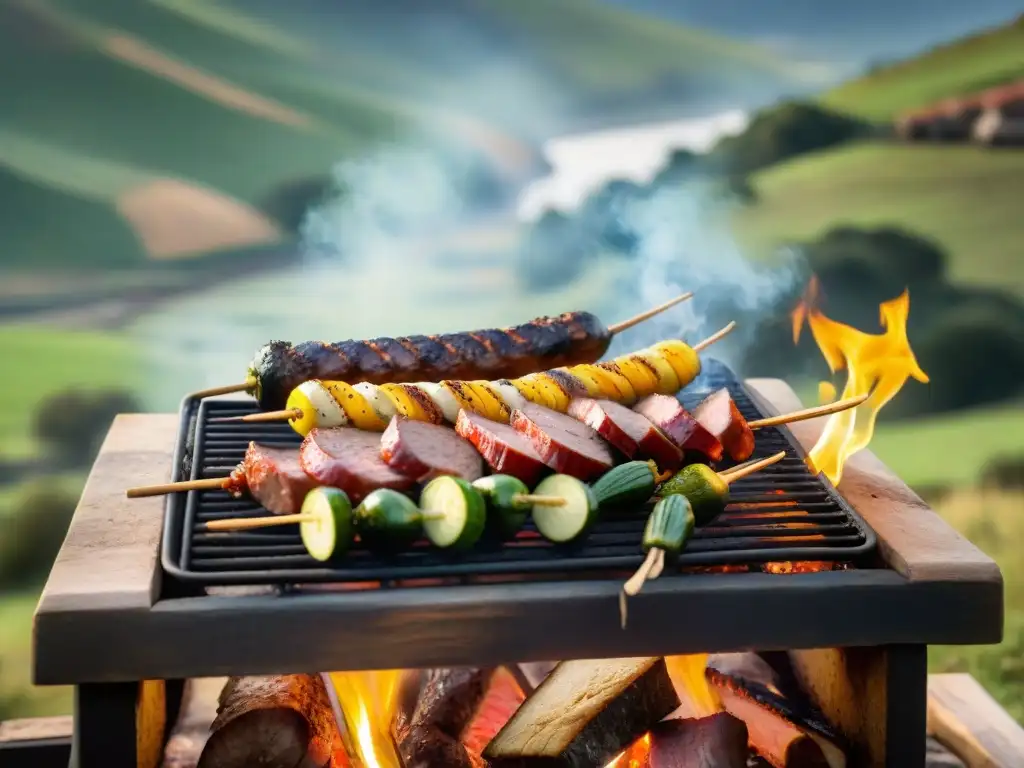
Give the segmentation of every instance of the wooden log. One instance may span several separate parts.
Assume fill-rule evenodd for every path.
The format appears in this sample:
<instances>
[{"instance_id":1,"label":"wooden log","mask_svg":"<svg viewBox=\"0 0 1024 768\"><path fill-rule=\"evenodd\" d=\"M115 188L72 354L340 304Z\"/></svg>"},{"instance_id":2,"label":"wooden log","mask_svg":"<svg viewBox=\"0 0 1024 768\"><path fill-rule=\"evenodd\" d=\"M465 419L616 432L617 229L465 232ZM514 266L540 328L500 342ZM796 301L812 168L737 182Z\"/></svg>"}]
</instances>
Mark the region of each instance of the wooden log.
<instances>
[{"instance_id":1,"label":"wooden log","mask_svg":"<svg viewBox=\"0 0 1024 768\"><path fill-rule=\"evenodd\" d=\"M967 765L944 745L932 736L928 736L927 740L926 755L926 768L968 768Z\"/></svg>"},{"instance_id":2,"label":"wooden log","mask_svg":"<svg viewBox=\"0 0 1024 768\"><path fill-rule=\"evenodd\" d=\"M255 764L269 768L323 768L330 763L336 743L341 741L322 679L319 675L300 674L263 677L230 678L220 695L217 716L211 726L211 734L201 754L198 768L247 768Z\"/></svg>"},{"instance_id":3,"label":"wooden log","mask_svg":"<svg viewBox=\"0 0 1024 768\"><path fill-rule=\"evenodd\" d=\"M163 751L162 768L196 768L205 745L210 735L210 727L216 718L219 695L228 679L225 678L204 678L185 681L179 714L177 720L173 726Z\"/></svg>"},{"instance_id":4,"label":"wooden log","mask_svg":"<svg viewBox=\"0 0 1024 768\"><path fill-rule=\"evenodd\" d=\"M704 718L667 720L656 725L650 732L650 751L647 768L746 768L748 757L748 733L746 725L742 721L727 713L722 712Z\"/></svg>"},{"instance_id":5,"label":"wooden log","mask_svg":"<svg viewBox=\"0 0 1024 768\"><path fill-rule=\"evenodd\" d=\"M600 660L578 660L561 662L524 703L486 748L483 755L492 768L527 768L538 765L580 768L605 765L680 705L664 659L655 657Z\"/></svg>"},{"instance_id":6,"label":"wooden log","mask_svg":"<svg viewBox=\"0 0 1024 768\"><path fill-rule=\"evenodd\" d=\"M928 680L928 731L965 762L969 768L1017 768L1024 765L1024 731L970 675L964 674L931 675Z\"/></svg>"},{"instance_id":7,"label":"wooden log","mask_svg":"<svg viewBox=\"0 0 1024 768\"><path fill-rule=\"evenodd\" d=\"M758 753L775 768L846 768L847 762L845 751L828 725L794 697L787 697L778 688L778 677L764 661L746 658L747 654L730 654L717 657L715 661L732 672L727 673L714 666L708 666L707 677L727 712L744 722L748 731L750 743Z\"/></svg>"}]
</instances>

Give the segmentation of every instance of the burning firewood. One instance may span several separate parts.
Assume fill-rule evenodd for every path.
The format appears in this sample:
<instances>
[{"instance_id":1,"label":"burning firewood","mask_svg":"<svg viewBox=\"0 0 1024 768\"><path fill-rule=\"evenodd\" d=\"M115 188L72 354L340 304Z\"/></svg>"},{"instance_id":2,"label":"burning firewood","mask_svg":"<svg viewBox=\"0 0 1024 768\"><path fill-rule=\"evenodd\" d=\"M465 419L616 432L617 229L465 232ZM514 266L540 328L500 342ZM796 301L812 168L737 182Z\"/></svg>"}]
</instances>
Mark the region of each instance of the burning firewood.
<instances>
[{"instance_id":1,"label":"burning firewood","mask_svg":"<svg viewBox=\"0 0 1024 768\"><path fill-rule=\"evenodd\" d=\"M504 668L481 668L433 669L426 673L418 703L407 728L398 735L399 749L406 768L430 768L434 766L469 767L479 763L479 751L497 732L523 700L524 695L512 675Z\"/></svg>"},{"instance_id":2,"label":"burning firewood","mask_svg":"<svg viewBox=\"0 0 1024 768\"><path fill-rule=\"evenodd\" d=\"M786 696L780 689L780 678L765 661L755 654L721 654L710 657L706 674L709 682L716 691L726 711L746 723L750 743L765 760L775 768L846 768L847 759L836 735L824 721L795 696Z\"/></svg>"},{"instance_id":3,"label":"burning firewood","mask_svg":"<svg viewBox=\"0 0 1024 768\"><path fill-rule=\"evenodd\" d=\"M562 661L544 680L484 750L484 757L492 768L527 768L539 764L569 768L605 765L681 704L663 659L659 658Z\"/></svg>"},{"instance_id":4,"label":"burning firewood","mask_svg":"<svg viewBox=\"0 0 1024 768\"><path fill-rule=\"evenodd\" d=\"M748 733L745 724L728 713L723 712L699 719L678 719L665 721L652 728L650 735L650 750L647 768L746 768L748 757Z\"/></svg>"},{"instance_id":5,"label":"burning firewood","mask_svg":"<svg viewBox=\"0 0 1024 768\"><path fill-rule=\"evenodd\" d=\"M210 727L217 715L218 697L226 682L226 678L206 678L185 681L179 715L164 748L164 755L161 768L195 768L210 734Z\"/></svg>"},{"instance_id":6,"label":"burning firewood","mask_svg":"<svg viewBox=\"0 0 1024 768\"><path fill-rule=\"evenodd\" d=\"M210 727L211 733L199 759L198 768L249 768L255 764L269 768L323 768L331 762L333 750L341 741L321 676L300 674L263 677L230 678L221 693L216 718Z\"/></svg>"}]
</instances>

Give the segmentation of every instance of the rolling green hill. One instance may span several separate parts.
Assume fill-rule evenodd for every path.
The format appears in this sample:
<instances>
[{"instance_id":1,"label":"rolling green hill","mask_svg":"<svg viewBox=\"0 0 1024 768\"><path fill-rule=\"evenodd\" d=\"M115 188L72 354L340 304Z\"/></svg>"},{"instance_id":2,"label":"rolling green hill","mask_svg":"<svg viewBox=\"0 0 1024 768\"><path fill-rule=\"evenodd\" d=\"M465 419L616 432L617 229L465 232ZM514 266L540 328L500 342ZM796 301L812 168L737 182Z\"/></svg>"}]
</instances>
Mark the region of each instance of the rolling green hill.
<instances>
[{"instance_id":1,"label":"rolling green hill","mask_svg":"<svg viewBox=\"0 0 1024 768\"><path fill-rule=\"evenodd\" d=\"M961 96L1024 77L1024 15L1013 23L939 47L919 57L882 68L863 77L846 83L826 93L822 99L827 106L871 119L880 120L890 119L901 111L926 105L945 98Z\"/></svg>"},{"instance_id":2,"label":"rolling green hill","mask_svg":"<svg viewBox=\"0 0 1024 768\"><path fill-rule=\"evenodd\" d=\"M1024 261L1020 254L1020 243L1024 241L1024 219L1021 215L1021 202L1024 198L1024 153L991 151L969 146L937 146L866 143L808 155L754 174L752 182L760 199L737 215L736 228L743 242L763 255L785 241L811 239L841 224L870 226L897 225L935 240L949 252L952 281L1002 287L1024 296Z\"/></svg>"}]
</instances>

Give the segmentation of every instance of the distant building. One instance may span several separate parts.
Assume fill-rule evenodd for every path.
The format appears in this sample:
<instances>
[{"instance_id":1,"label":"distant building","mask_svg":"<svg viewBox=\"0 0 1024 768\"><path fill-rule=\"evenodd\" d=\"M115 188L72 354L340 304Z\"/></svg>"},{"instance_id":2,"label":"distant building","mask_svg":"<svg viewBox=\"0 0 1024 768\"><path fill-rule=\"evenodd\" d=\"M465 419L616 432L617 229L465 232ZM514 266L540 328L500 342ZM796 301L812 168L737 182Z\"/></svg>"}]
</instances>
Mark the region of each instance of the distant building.
<instances>
[{"instance_id":1,"label":"distant building","mask_svg":"<svg viewBox=\"0 0 1024 768\"><path fill-rule=\"evenodd\" d=\"M1024 145L1024 79L1011 84L990 89L967 97L948 99L926 107L905 113L898 118L895 125L897 135L908 141L921 141L976 142L988 145Z\"/></svg>"}]
</instances>

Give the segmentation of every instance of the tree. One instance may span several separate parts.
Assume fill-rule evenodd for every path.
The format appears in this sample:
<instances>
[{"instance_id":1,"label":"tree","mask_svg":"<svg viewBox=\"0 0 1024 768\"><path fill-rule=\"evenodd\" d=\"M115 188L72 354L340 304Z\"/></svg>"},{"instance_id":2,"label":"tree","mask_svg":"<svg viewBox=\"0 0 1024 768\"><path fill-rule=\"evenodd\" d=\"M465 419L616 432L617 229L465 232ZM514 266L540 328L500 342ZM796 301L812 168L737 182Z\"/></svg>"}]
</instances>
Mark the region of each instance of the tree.
<instances>
[{"instance_id":1,"label":"tree","mask_svg":"<svg viewBox=\"0 0 1024 768\"><path fill-rule=\"evenodd\" d=\"M872 125L855 117L825 109L815 103L791 101L758 112L741 134L723 137L709 154L708 160L712 168L730 174L745 175L780 162L811 152L829 148L871 135L875 130Z\"/></svg>"},{"instance_id":2,"label":"tree","mask_svg":"<svg viewBox=\"0 0 1024 768\"><path fill-rule=\"evenodd\" d=\"M72 389L59 392L44 399L36 408L33 421L33 434L45 447L50 456L59 460L70 466L85 466L93 459L113 419L119 413L140 411L139 404L131 393L118 390L90 392Z\"/></svg>"},{"instance_id":3,"label":"tree","mask_svg":"<svg viewBox=\"0 0 1024 768\"><path fill-rule=\"evenodd\" d=\"M0 590L41 583L46 577L61 546L77 503L75 497L62 490L49 486L46 481L36 481L28 487L8 514L0 515Z\"/></svg>"}]
</instances>

